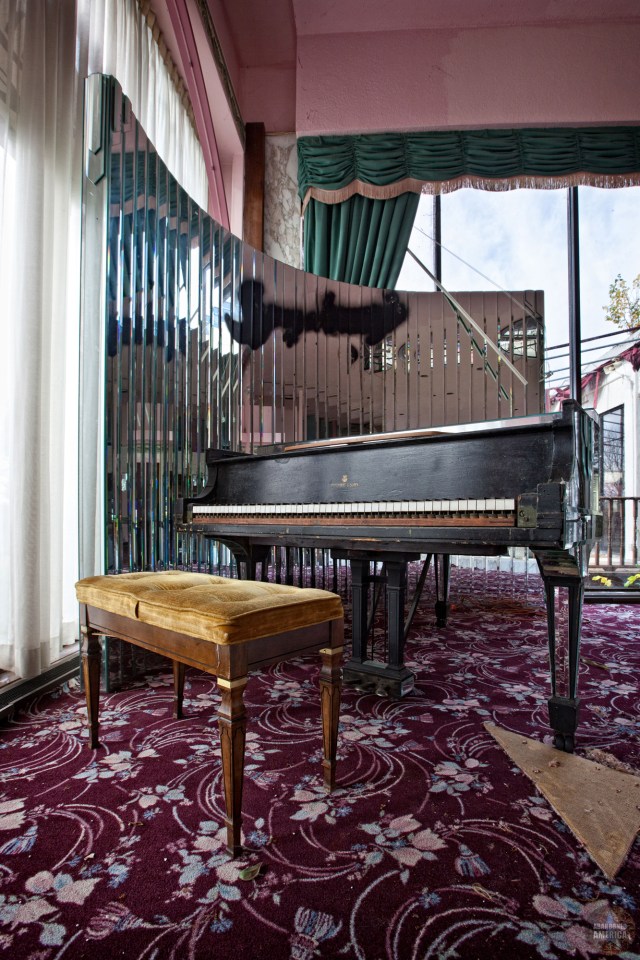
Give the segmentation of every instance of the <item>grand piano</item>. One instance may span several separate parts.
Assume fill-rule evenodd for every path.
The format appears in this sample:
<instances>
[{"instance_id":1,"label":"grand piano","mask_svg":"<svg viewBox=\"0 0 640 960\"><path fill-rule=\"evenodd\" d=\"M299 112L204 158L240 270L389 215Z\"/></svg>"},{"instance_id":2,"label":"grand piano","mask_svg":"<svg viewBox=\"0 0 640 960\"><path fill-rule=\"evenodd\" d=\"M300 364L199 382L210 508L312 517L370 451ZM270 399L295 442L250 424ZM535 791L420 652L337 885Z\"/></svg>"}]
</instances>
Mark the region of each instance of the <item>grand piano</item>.
<instances>
[{"instance_id":1,"label":"grand piano","mask_svg":"<svg viewBox=\"0 0 640 960\"><path fill-rule=\"evenodd\" d=\"M349 559L352 573L352 654L344 669L345 682L373 682L384 692L400 697L410 692L415 678L404 662L406 579L407 561L423 556L435 558L440 578L436 613L440 625L446 621L448 568L450 555L500 553L511 547L529 547L535 556L545 587L551 675L550 719L556 747L572 752L578 719L577 687L583 584L590 547L599 534L599 447L597 418L573 401L566 401L559 412L493 422L335 439L294 445L272 454L247 455L215 450L207 451L208 479L203 493L181 504L183 528L227 544L250 577L273 546L329 547L334 555ZM386 573L388 636L386 663L367 658L368 598L373 560L383 560ZM568 674L561 691L557 654L555 602L558 589L568 591Z\"/></svg>"}]
</instances>

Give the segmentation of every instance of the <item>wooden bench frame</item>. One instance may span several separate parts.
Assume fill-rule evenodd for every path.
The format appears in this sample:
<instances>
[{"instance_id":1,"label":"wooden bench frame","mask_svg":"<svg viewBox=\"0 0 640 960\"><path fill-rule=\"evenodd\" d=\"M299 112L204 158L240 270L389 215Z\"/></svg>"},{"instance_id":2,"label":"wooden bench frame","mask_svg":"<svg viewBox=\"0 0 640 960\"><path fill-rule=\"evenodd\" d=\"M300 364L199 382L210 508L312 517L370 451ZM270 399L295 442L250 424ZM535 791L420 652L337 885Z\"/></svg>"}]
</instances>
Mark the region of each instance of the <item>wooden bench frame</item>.
<instances>
[{"instance_id":1,"label":"wooden bench frame","mask_svg":"<svg viewBox=\"0 0 640 960\"><path fill-rule=\"evenodd\" d=\"M174 685L174 718L182 718L185 666L191 666L216 676L222 702L218 711L226 817L227 849L235 857L241 852L241 818L246 726L246 715L243 698L249 671L295 657L319 652L322 661L319 678L322 723L324 787L329 793L335 785L336 756L341 687L341 663L344 639L343 618L336 619L267 637L227 645L168 630L86 604L80 604L82 667L86 695L90 748L99 748L99 701L101 658L100 635L127 641L146 650L168 657L173 663Z\"/></svg>"}]
</instances>

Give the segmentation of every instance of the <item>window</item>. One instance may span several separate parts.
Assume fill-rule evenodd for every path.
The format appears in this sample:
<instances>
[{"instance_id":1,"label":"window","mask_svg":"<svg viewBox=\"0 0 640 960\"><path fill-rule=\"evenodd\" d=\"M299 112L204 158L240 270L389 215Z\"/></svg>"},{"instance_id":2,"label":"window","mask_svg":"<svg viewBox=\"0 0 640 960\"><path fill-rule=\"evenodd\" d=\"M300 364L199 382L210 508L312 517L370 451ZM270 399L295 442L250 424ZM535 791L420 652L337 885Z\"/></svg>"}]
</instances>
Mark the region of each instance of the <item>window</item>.
<instances>
[{"instance_id":1,"label":"window","mask_svg":"<svg viewBox=\"0 0 640 960\"><path fill-rule=\"evenodd\" d=\"M521 189L501 192L462 189L441 196L442 283L451 292L504 289L509 291L542 289L545 293L546 342L560 342L567 339L568 296L567 209L566 190L543 190ZM429 268L433 260L432 245L434 236L433 197L422 196L409 246ZM415 261L408 253L397 286L403 289L434 289L426 273L420 286L410 282L421 279Z\"/></svg>"},{"instance_id":2,"label":"window","mask_svg":"<svg viewBox=\"0 0 640 960\"><path fill-rule=\"evenodd\" d=\"M640 235L637 228L640 220L640 187L605 189L590 187L579 187L580 268L580 285L583 338L595 334L614 331L616 327L605 321L605 308L609 302L609 288L619 274L630 284L640 272Z\"/></svg>"},{"instance_id":3,"label":"window","mask_svg":"<svg viewBox=\"0 0 640 960\"><path fill-rule=\"evenodd\" d=\"M13 397L14 378L10 374L0 377L0 437L4 438L0 446L0 542L4 545L0 552L0 643L5 642L8 634L8 621L10 580L10 550L3 548L9 543L9 507L10 449L8 441ZM0 135L0 289L5 299L5 320L10 312L6 307L6 300L9 289L9 278L12 272L13 250L14 197L15 163L9 149L5 149ZM3 329L3 339L6 347L5 330Z\"/></svg>"},{"instance_id":4,"label":"window","mask_svg":"<svg viewBox=\"0 0 640 960\"><path fill-rule=\"evenodd\" d=\"M538 355L539 325L537 318L528 315L524 322L520 319L515 320L510 327L506 327L501 333L499 345L504 352L509 354L511 345L513 357L520 357L524 356L534 358Z\"/></svg>"},{"instance_id":5,"label":"window","mask_svg":"<svg viewBox=\"0 0 640 960\"><path fill-rule=\"evenodd\" d=\"M605 412L601 416L602 468L603 468L602 491L604 496L624 496L624 409L622 405Z\"/></svg>"}]
</instances>

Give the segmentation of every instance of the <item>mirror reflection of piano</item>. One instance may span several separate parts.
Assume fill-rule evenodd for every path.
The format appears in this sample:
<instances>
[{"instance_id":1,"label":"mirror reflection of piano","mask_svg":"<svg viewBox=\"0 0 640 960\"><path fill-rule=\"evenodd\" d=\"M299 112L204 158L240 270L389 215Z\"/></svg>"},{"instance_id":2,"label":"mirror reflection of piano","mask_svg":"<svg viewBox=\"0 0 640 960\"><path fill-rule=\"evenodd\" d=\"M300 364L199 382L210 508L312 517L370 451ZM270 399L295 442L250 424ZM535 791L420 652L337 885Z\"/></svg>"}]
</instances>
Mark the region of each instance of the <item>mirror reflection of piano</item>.
<instances>
[{"instance_id":1,"label":"mirror reflection of piano","mask_svg":"<svg viewBox=\"0 0 640 960\"><path fill-rule=\"evenodd\" d=\"M410 693L415 678L404 662L406 567L410 559L437 557L437 623L446 623L449 557L460 554L491 555L513 547L529 547L534 554L545 586L551 671L550 721L558 748L572 751L578 716L577 687L583 584L590 547L599 534L599 444L597 419L573 401L566 401L560 412L508 420L304 443L265 455L249 455L207 451L208 481L203 493L177 507L187 529L227 544L250 578L273 546L330 547L333 555L350 559L352 579L352 655L344 669L345 682L369 683L396 697ZM387 598L387 662L367 659L367 610L372 560L385 562ZM556 658L555 595L560 588L568 593L568 678L561 693Z\"/></svg>"}]
</instances>

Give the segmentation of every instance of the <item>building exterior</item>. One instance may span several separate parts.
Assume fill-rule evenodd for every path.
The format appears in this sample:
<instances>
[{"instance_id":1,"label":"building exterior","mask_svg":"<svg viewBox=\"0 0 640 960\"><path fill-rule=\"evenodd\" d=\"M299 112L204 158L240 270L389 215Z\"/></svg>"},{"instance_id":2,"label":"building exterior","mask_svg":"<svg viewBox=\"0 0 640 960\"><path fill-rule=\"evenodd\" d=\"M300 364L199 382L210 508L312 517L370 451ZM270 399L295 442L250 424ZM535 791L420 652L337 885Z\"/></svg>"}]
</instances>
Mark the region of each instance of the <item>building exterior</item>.
<instances>
[{"instance_id":1,"label":"building exterior","mask_svg":"<svg viewBox=\"0 0 640 960\"><path fill-rule=\"evenodd\" d=\"M582 379L582 401L585 406L594 409L600 417L602 452L602 508L604 524L604 537L592 558L592 564L610 573L617 570L616 579L624 583L637 567L639 534L638 517L638 503L640 496L639 406L640 402L640 341L633 339L638 333L632 333L625 347L615 347ZM556 409L564 396L568 395L568 387L549 390L548 399L550 409Z\"/></svg>"}]
</instances>

